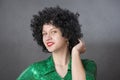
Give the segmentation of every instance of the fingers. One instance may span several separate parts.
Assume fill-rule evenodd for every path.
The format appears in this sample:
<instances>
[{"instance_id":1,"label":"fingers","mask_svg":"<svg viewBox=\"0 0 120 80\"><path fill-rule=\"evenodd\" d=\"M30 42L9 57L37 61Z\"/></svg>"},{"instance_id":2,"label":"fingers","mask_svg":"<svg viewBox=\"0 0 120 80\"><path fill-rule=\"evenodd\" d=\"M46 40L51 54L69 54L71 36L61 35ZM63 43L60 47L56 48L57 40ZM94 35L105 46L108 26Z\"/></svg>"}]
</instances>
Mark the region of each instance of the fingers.
<instances>
[{"instance_id":1,"label":"fingers","mask_svg":"<svg viewBox=\"0 0 120 80\"><path fill-rule=\"evenodd\" d=\"M81 49L81 53L84 53L86 50L85 43L82 39L78 39L80 43L81 47L82 45Z\"/></svg>"}]
</instances>

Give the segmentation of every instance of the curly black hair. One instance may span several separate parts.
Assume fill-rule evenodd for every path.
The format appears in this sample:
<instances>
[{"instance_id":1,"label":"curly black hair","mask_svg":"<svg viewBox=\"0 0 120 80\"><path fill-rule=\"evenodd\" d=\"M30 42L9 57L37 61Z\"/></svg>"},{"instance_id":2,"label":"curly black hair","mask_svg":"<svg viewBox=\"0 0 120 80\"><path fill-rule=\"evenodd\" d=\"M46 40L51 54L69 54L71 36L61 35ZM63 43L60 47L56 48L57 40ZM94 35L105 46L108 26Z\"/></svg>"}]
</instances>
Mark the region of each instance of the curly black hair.
<instances>
[{"instance_id":1,"label":"curly black hair","mask_svg":"<svg viewBox=\"0 0 120 80\"><path fill-rule=\"evenodd\" d=\"M43 51L47 51L48 53L48 51L45 46L43 42L43 41L42 37L43 39L42 33L43 25L46 24L51 24L58 28L59 28L62 33L62 36L68 39L69 41L69 50L71 51L73 47L74 46L78 43L78 39L79 39L84 36L83 35L81 32L81 25L80 25L78 20L79 14L80 13L74 13L70 11L67 9L63 9L58 6L54 7L48 7L44 8L41 12L40 10L37 15L33 15L33 19L31 21L31 29L33 33L32 34L34 38L34 40L36 40L39 46L40 45L43 49Z\"/></svg>"}]
</instances>

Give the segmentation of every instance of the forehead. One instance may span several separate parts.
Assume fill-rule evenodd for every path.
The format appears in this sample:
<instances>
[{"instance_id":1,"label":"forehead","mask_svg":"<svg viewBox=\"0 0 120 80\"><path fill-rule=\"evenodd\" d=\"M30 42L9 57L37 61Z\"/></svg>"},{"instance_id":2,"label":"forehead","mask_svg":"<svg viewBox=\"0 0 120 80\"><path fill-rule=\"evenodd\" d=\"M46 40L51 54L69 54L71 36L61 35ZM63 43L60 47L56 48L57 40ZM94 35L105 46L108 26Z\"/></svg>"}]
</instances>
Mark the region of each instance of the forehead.
<instances>
[{"instance_id":1,"label":"forehead","mask_svg":"<svg viewBox=\"0 0 120 80\"><path fill-rule=\"evenodd\" d=\"M51 24L44 24L43 27L43 31L47 31L53 29L58 29L58 28Z\"/></svg>"}]
</instances>

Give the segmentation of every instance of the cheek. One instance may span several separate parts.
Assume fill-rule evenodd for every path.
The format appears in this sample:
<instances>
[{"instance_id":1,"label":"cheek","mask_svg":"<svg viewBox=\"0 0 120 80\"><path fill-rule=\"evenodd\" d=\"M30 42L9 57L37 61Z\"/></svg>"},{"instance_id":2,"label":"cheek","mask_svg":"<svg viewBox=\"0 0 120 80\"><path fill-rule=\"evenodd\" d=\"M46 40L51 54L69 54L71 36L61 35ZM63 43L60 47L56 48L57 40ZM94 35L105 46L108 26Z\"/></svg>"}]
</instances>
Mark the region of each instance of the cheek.
<instances>
[{"instance_id":1,"label":"cheek","mask_svg":"<svg viewBox=\"0 0 120 80\"><path fill-rule=\"evenodd\" d=\"M52 36L52 40L53 39L57 41L59 41L61 38L61 36L57 34L57 35Z\"/></svg>"},{"instance_id":2,"label":"cheek","mask_svg":"<svg viewBox=\"0 0 120 80\"><path fill-rule=\"evenodd\" d=\"M60 44L65 44L67 40L63 37L61 36L59 36L54 39Z\"/></svg>"},{"instance_id":3,"label":"cheek","mask_svg":"<svg viewBox=\"0 0 120 80\"><path fill-rule=\"evenodd\" d=\"M42 40L45 46L45 39L43 38Z\"/></svg>"}]
</instances>

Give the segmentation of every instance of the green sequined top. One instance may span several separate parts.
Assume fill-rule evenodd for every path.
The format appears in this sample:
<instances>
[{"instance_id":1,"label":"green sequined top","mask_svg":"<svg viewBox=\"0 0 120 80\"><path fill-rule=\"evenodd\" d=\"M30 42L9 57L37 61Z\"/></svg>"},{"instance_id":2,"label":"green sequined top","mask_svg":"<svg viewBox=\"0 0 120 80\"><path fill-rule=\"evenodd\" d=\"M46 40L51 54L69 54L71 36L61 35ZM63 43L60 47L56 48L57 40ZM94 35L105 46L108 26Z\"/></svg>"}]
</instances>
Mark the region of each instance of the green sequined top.
<instances>
[{"instance_id":1,"label":"green sequined top","mask_svg":"<svg viewBox=\"0 0 120 80\"><path fill-rule=\"evenodd\" d=\"M19 80L72 80L71 69L71 59L68 66L68 70L67 73L63 79L60 75L59 77L59 75L56 71L53 60L52 56L51 55L48 59L38 62L36 62L31 65L25 70L23 71L21 75L16 79ZM86 75L86 80L96 80L96 65L94 61L86 59L82 60L83 65L85 69Z\"/></svg>"}]
</instances>

